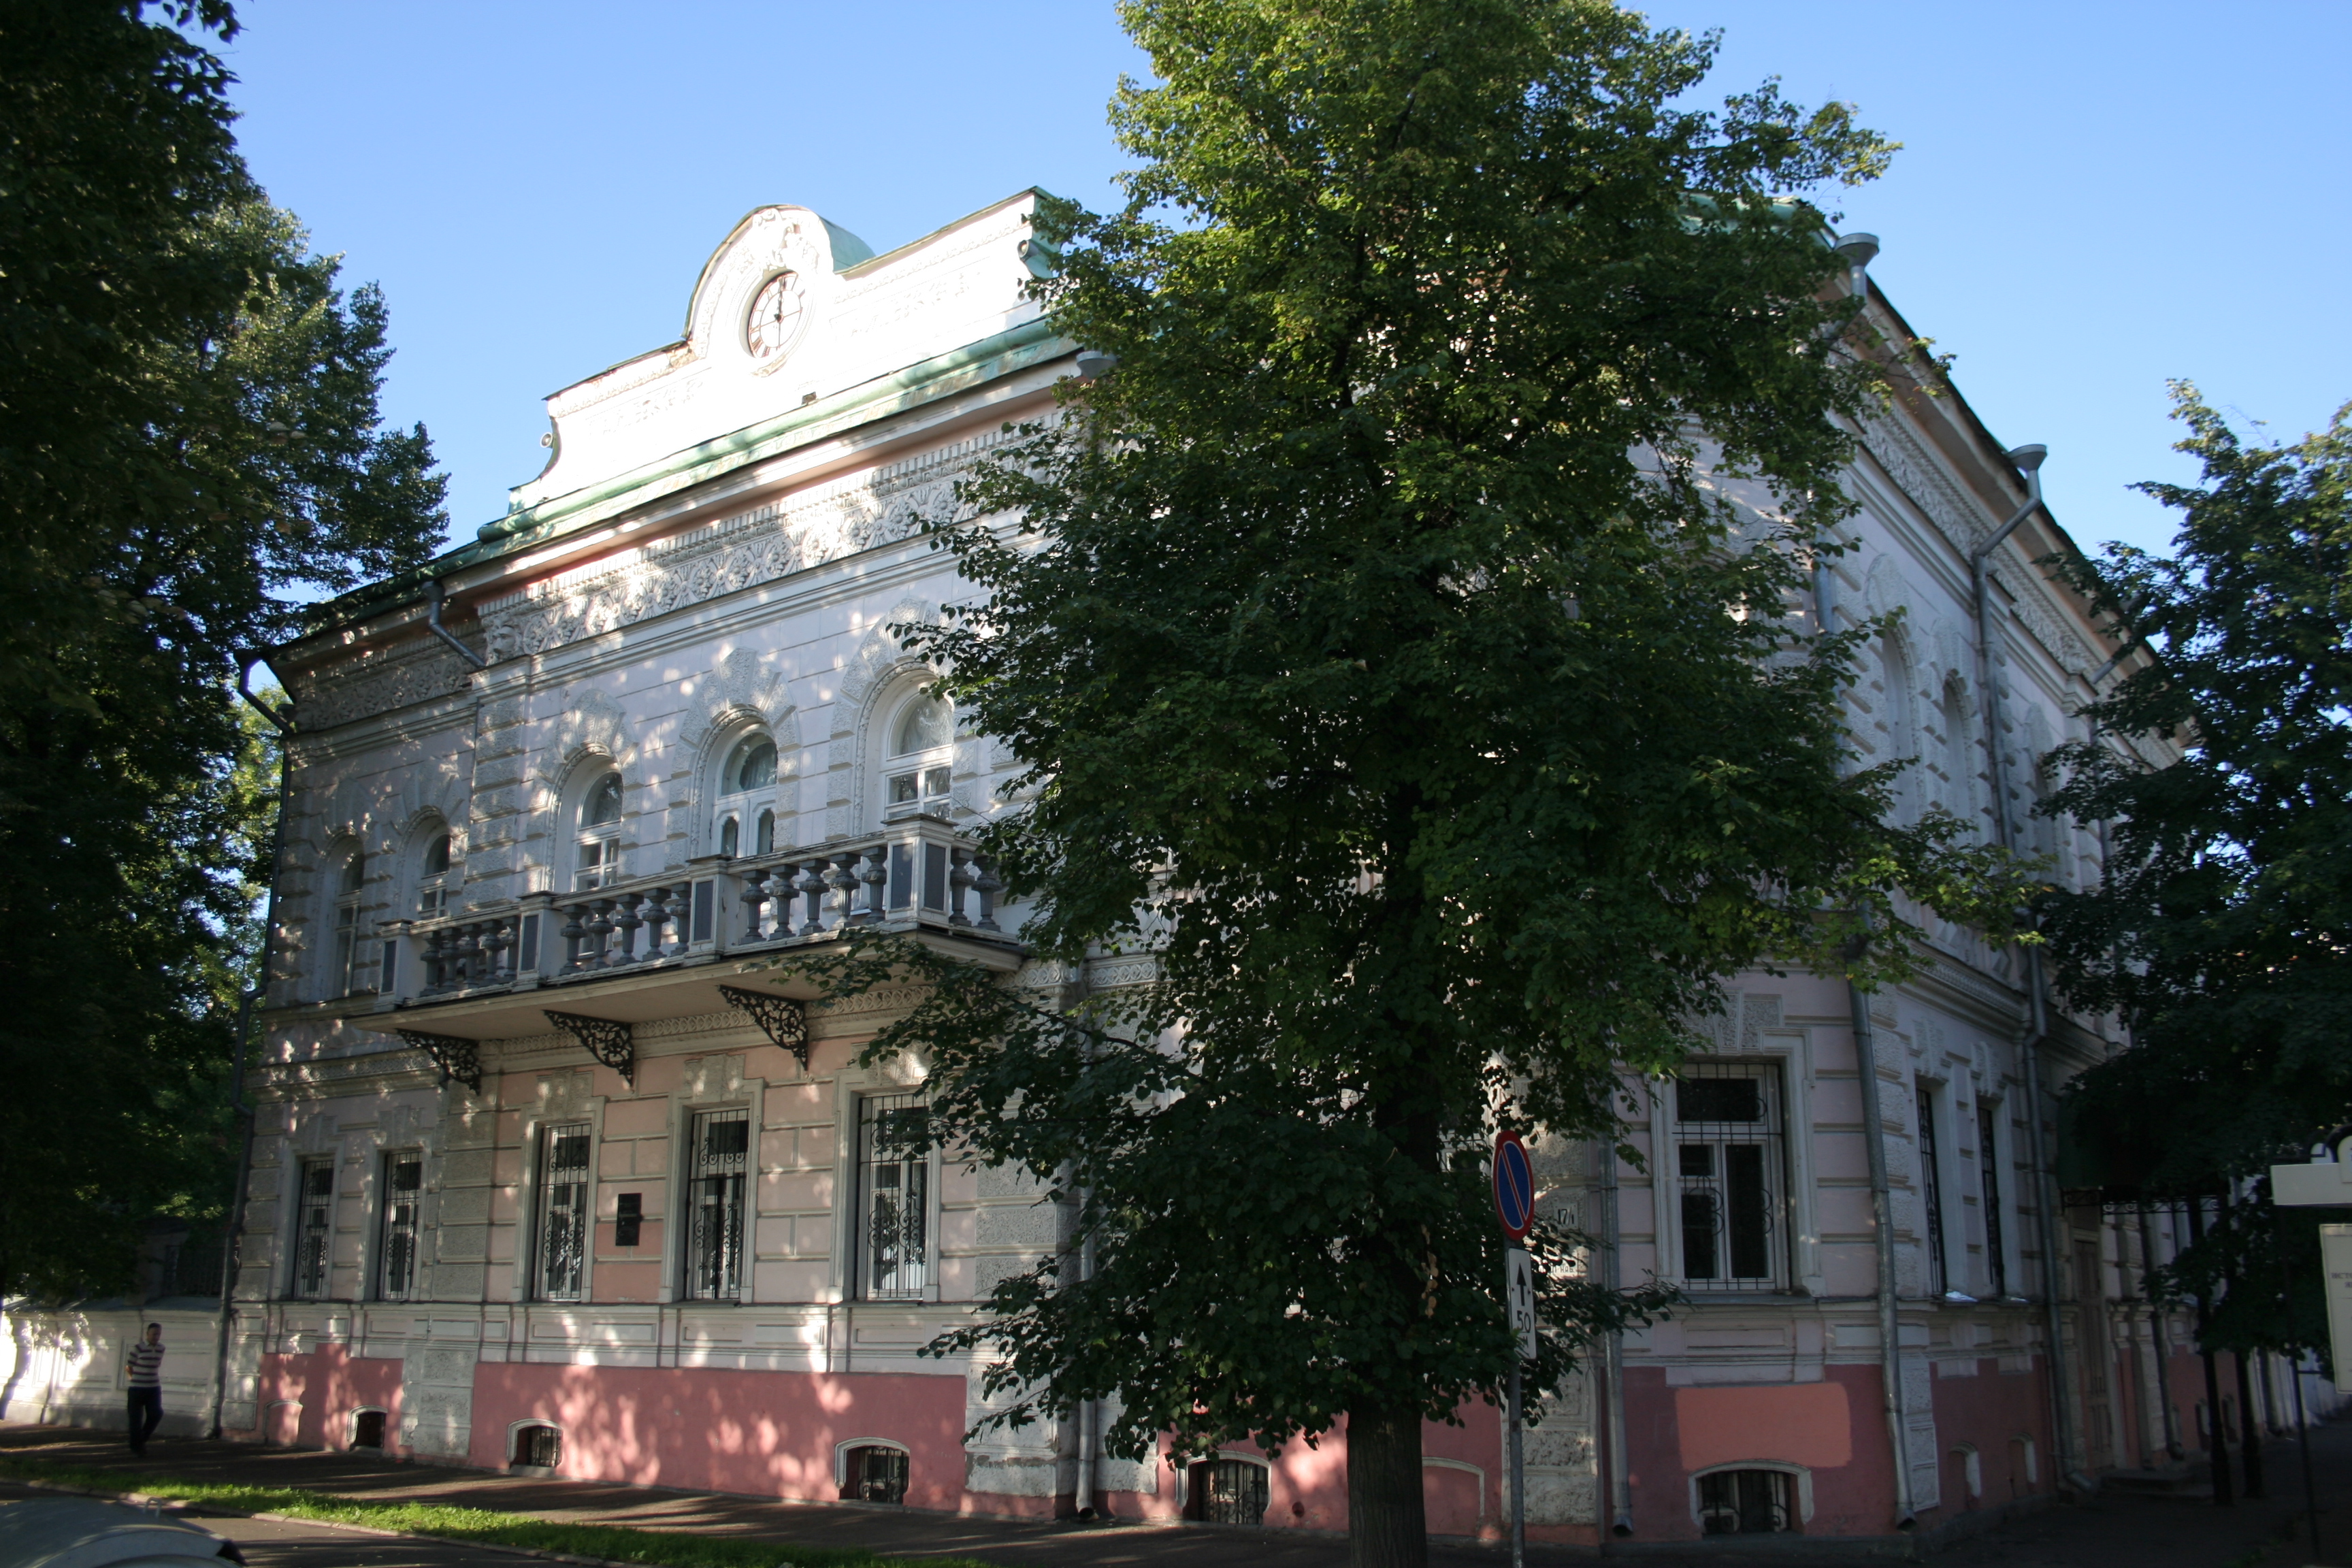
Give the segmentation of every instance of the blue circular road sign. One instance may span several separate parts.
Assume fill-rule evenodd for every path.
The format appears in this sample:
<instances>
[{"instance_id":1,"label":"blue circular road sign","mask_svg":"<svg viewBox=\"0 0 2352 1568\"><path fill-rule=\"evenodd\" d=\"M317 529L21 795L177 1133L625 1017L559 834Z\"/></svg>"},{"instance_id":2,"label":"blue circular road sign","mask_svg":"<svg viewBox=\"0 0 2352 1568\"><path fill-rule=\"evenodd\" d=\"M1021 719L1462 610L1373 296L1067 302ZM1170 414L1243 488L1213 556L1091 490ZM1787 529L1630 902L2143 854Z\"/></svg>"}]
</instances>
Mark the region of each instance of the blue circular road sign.
<instances>
[{"instance_id":1,"label":"blue circular road sign","mask_svg":"<svg viewBox=\"0 0 2352 1568\"><path fill-rule=\"evenodd\" d=\"M1496 1210L1503 1228L1514 1240L1524 1238L1532 1222L1535 1185L1530 1157L1520 1134L1507 1129L1496 1135L1493 1161L1493 1186Z\"/></svg>"}]
</instances>

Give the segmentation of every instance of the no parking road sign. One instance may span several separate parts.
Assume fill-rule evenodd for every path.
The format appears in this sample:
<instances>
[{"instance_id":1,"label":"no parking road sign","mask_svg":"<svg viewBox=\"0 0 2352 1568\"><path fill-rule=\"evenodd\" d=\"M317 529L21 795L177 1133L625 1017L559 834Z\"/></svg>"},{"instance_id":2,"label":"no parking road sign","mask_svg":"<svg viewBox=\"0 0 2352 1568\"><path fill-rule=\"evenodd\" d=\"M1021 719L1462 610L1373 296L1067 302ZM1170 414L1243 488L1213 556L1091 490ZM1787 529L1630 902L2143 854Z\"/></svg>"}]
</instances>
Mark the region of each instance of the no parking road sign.
<instances>
[{"instance_id":1,"label":"no parking road sign","mask_svg":"<svg viewBox=\"0 0 2352 1568\"><path fill-rule=\"evenodd\" d=\"M1493 1187L1496 1209L1503 1229L1513 1240L1524 1239L1531 1225L1535 1197L1535 1184L1530 1158L1520 1134L1506 1129L1496 1135L1492 1163Z\"/></svg>"}]
</instances>

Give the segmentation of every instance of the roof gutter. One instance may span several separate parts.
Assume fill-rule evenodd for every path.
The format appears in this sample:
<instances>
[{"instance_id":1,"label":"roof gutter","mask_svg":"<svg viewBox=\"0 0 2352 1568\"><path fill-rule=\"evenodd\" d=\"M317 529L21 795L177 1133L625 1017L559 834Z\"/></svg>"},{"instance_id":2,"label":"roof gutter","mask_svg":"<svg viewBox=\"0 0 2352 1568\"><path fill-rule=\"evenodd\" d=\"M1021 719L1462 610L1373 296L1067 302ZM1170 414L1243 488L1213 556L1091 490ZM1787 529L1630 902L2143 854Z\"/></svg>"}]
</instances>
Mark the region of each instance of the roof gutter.
<instances>
[{"instance_id":1,"label":"roof gutter","mask_svg":"<svg viewBox=\"0 0 2352 1568\"><path fill-rule=\"evenodd\" d=\"M2038 944L2023 945L2029 1016L2020 1047L2024 1070L2030 1157L2033 1167L2037 1233L2043 1261L2042 1299L2045 1337L2049 1351L2058 1474L2066 1484L2086 1491L2093 1485L2081 1470L2078 1426L2060 1300L2063 1274L2056 1190L2044 1130L2041 1054L2050 1031L2046 982ZM2015 825L2011 816L2002 707L1994 662L1995 626L1990 605L1990 557L2029 517L2044 507L2039 470L2048 452L2042 445L2026 445L2006 454L2024 474L2029 497L2004 523L1969 552L1979 682L1982 693L1989 774L1992 791L1995 827L2000 847L2013 849Z\"/></svg>"}]
</instances>

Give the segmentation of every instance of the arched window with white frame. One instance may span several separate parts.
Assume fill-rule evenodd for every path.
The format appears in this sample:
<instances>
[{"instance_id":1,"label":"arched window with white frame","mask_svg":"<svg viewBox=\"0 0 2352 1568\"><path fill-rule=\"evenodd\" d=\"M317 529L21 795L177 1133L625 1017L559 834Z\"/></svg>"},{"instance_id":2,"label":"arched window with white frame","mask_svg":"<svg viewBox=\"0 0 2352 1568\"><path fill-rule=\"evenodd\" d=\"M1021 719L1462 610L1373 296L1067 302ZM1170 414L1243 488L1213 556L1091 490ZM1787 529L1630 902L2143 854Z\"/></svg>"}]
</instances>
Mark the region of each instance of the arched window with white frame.
<instances>
[{"instance_id":1,"label":"arched window with white frame","mask_svg":"<svg viewBox=\"0 0 2352 1568\"><path fill-rule=\"evenodd\" d=\"M949 817L950 810L955 720L952 705L929 689L914 692L892 713L887 729L887 743L883 768L883 811L886 821L917 815Z\"/></svg>"},{"instance_id":2,"label":"arched window with white frame","mask_svg":"<svg viewBox=\"0 0 2352 1568\"><path fill-rule=\"evenodd\" d=\"M327 993L334 996L347 995L352 992L359 945L361 903L365 874L364 853L356 845L346 847L336 864L332 909L332 942Z\"/></svg>"},{"instance_id":3,"label":"arched window with white frame","mask_svg":"<svg viewBox=\"0 0 2352 1568\"><path fill-rule=\"evenodd\" d=\"M427 826L417 864L416 915L422 919L436 919L446 913L458 878L452 863L453 848L452 835L446 826L436 824Z\"/></svg>"},{"instance_id":4,"label":"arched window with white frame","mask_svg":"<svg viewBox=\"0 0 2352 1568\"><path fill-rule=\"evenodd\" d=\"M608 769L589 782L576 807L573 837L574 867L573 889L591 890L609 885L619 877L620 830L623 809L623 780L618 771Z\"/></svg>"},{"instance_id":5,"label":"arched window with white frame","mask_svg":"<svg viewBox=\"0 0 2352 1568\"><path fill-rule=\"evenodd\" d=\"M725 855L765 856L776 848L775 797L780 753L772 737L755 731L740 738L728 750L719 775L714 819L717 852Z\"/></svg>"},{"instance_id":6,"label":"arched window with white frame","mask_svg":"<svg viewBox=\"0 0 2352 1568\"><path fill-rule=\"evenodd\" d=\"M1920 781L1916 758L1918 749L1912 686L1912 665L1900 637L1890 633L1882 638L1879 650L1881 695L1879 727L1885 738L1883 746L1874 747L1876 763L1898 763L1904 765L1890 784L1891 813L1897 823L1907 823L1917 816Z\"/></svg>"}]
</instances>

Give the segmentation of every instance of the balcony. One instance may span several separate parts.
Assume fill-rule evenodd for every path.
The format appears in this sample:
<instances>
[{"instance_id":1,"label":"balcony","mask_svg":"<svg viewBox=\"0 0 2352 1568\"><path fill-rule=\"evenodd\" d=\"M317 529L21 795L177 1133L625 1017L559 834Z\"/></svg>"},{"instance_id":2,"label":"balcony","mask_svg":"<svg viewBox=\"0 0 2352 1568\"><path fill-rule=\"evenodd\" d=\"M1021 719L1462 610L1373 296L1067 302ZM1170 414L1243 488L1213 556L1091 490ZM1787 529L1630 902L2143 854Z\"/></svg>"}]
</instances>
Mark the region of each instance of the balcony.
<instances>
[{"instance_id":1,"label":"balcony","mask_svg":"<svg viewBox=\"0 0 2352 1568\"><path fill-rule=\"evenodd\" d=\"M571 1010L589 1005L599 1016L631 1023L722 1009L718 988L749 959L837 943L854 931L898 931L925 937L953 954L1008 973L1020 963L1022 949L995 919L999 882L982 856L937 817L909 816L873 833L759 857L704 856L679 870L563 893L538 893L446 917L394 922L382 929L385 984L377 1016L362 1027L443 1030L476 1039L545 1032L545 1009Z\"/></svg>"}]
</instances>

